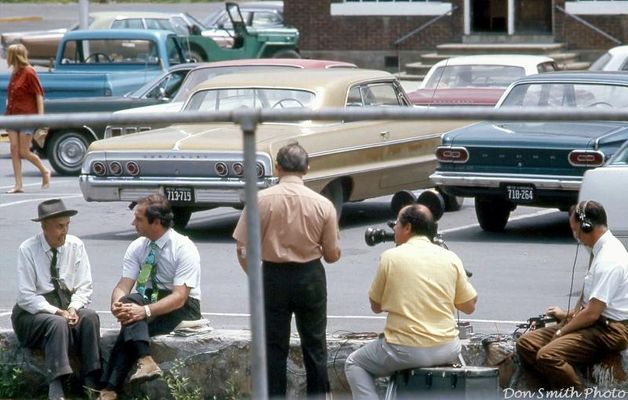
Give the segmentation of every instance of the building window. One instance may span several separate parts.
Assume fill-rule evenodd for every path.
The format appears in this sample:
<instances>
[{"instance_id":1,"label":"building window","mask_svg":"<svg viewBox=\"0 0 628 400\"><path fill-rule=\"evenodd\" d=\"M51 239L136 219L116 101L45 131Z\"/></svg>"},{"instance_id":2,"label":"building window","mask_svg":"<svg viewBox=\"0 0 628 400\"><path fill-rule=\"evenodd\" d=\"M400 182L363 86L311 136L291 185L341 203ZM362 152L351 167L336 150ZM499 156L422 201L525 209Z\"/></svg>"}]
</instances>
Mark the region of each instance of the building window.
<instances>
[{"instance_id":1,"label":"building window","mask_svg":"<svg viewBox=\"0 0 628 400\"><path fill-rule=\"evenodd\" d=\"M407 16L411 15L416 16L432 16L441 15L451 11L452 7L450 2L446 1L426 0L332 0L331 8L330 12L332 16Z\"/></svg>"}]
</instances>

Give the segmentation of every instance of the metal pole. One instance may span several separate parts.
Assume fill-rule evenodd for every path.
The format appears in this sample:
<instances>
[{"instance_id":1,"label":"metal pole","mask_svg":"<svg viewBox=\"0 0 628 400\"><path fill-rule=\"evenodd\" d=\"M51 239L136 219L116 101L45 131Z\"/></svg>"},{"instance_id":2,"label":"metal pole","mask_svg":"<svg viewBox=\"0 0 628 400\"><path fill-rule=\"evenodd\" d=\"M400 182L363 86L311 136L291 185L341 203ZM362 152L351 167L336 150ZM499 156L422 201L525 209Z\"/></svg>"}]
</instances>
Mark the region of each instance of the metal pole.
<instances>
[{"instance_id":1,"label":"metal pole","mask_svg":"<svg viewBox=\"0 0 628 400\"><path fill-rule=\"evenodd\" d=\"M87 29L89 24L88 22L89 6L89 0L79 0L79 28L82 29Z\"/></svg>"},{"instance_id":2,"label":"metal pole","mask_svg":"<svg viewBox=\"0 0 628 400\"><path fill-rule=\"evenodd\" d=\"M249 114L240 121L243 134L245 191L247 234L247 257L249 288L249 299L251 319L251 355L252 399L268 400L268 387L267 378L264 304L261 256L260 224L257 197L256 147L255 134L257 122L257 116Z\"/></svg>"}]
</instances>

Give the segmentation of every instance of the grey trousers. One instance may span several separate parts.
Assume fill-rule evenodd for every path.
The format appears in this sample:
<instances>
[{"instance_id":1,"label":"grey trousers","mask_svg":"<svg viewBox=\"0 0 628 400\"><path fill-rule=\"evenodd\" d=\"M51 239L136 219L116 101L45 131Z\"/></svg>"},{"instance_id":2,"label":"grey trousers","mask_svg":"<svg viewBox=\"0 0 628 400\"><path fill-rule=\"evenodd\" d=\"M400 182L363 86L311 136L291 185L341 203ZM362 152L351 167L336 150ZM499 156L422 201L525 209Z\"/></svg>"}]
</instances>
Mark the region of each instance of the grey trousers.
<instances>
[{"instance_id":1,"label":"grey trousers","mask_svg":"<svg viewBox=\"0 0 628 400\"><path fill-rule=\"evenodd\" d=\"M70 327L64 317L46 313L31 314L15 306L12 313L12 326L22 347L42 349L44 353L47 374L50 381L73 372L69 359L70 351L74 351L80 358L82 379L91 372L101 369L100 344L100 322L97 313L90 309L78 309L79 321L76 326Z\"/></svg>"},{"instance_id":2,"label":"grey trousers","mask_svg":"<svg viewBox=\"0 0 628 400\"><path fill-rule=\"evenodd\" d=\"M457 362L461 347L461 343L457 338L451 342L442 345L426 348L404 346L387 343L384 337L379 338L350 354L345 363L345 373L352 392L353 399L372 399L377 400L378 396L374 378L390 376L396 371L411 368L428 367Z\"/></svg>"}]
</instances>

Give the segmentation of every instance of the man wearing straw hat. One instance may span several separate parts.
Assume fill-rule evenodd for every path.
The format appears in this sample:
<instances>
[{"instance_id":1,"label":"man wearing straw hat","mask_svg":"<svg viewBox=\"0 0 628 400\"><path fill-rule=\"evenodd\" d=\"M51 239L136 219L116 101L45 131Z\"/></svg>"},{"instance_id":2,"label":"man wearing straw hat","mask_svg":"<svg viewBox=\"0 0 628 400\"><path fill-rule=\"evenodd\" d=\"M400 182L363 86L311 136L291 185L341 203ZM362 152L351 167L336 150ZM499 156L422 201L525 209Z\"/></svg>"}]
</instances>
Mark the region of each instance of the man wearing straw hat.
<instances>
[{"instance_id":1,"label":"man wearing straw hat","mask_svg":"<svg viewBox=\"0 0 628 400\"><path fill-rule=\"evenodd\" d=\"M70 350L76 351L80 357L82 378L86 387L95 388L99 380L101 367L99 346L100 336L100 321L95 311L86 308L91 301L92 291L92 280L89 259L83 242L75 236L68 234L70 218L78 212L67 208L61 199L51 199L38 204L38 217L31 220L41 223L42 232L24 241L19 247L17 261L17 303L14 307L11 317L13 328L21 345L25 347L43 349L49 385L49 399L64 399L63 378L73 372L69 359Z\"/></svg>"}]
</instances>

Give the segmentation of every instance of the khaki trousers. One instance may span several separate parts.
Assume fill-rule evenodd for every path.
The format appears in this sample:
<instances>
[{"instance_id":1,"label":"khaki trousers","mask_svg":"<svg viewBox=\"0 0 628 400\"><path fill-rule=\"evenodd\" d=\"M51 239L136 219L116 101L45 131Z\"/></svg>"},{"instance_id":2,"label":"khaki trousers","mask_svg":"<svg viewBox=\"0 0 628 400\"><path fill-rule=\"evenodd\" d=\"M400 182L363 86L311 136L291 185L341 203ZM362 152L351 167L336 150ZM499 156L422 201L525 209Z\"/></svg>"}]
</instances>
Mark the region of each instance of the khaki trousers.
<instances>
[{"instance_id":1,"label":"khaki trousers","mask_svg":"<svg viewBox=\"0 0 628 400\"><path fill-rule=\"evenodd\" d=\"M548 389L558 389L572 387L581 392L586 388L574 368L578 365L592 364L598 361L609 352L621 351L626 348L628 333L628 324L621 322L605 322L598 320L594 325L554 338L555 333L563 324L538 329L528 332L519 338L516 345L518 356L525 367L536 369L549 385Z\"/></svg>"}]
</instances>

